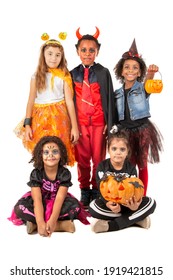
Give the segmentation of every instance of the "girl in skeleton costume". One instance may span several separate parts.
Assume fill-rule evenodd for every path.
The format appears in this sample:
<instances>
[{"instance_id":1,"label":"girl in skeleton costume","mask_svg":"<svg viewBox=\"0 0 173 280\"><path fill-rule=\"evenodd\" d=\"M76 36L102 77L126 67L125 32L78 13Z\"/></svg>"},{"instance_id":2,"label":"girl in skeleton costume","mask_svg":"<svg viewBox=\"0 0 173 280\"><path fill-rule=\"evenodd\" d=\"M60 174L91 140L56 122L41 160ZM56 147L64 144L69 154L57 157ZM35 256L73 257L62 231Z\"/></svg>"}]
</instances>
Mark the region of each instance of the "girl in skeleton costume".
<instances>
[{"instance_id":1,"label":"girl in skeleton costume","mask_svg":"<svg viewBox=\"0 0 173 280\"><path fill-rule=\"evenodd\" d=\"M153 163L158 163L160 160L159 152L162 151L162 136L158 128L148 119L151 117L149 105L149 99L151 95L147 93L144 86L146 81L153 78L155 74L159 69L155 64L151 65L147 68L145 63L141 56L138 53L135 40L134 40L128 52L125 52L114 68L116 78L124 85L115 91L115 103L117 115L116 125L128 132L132 153L132 155L130 159L132 163L138 167L139 177L143 182L145 194L147 193L148 179L148 168L147 166L148 162ZM142 81L146 78L143 84Z\"/></svg>"},{"instance_id":2,"label":"girl in skeleton costume","mask_svg":"<svg viewBox=\"0 0 173 280\"><path fill-rule=\"evenodd\" d=\"M17 136L22 139L24 147L30 152L32 152L36 144L42 136L53 135L60 137L66 146L68 154L68 165L73 166L75 161L74 151L74 147L79 137L79 133L77 124L73 98L73 90L71 78L68 70L63 47L59 41L50 39L46 41L42 46L41 49L39 61L35 74L32 76L30 84L30 92L26 109L26 117L17 126L14 131ZM44 40L49 38L47 33L44 33L42 37Z\"/></svg>"},{"instance_id":3,"label":"girl in skeleton costume","mask_svg":"<svg viewBox=\"0 0 173 280\"><path fill-rule=\"evenodd\" d=\"M89 211L92 217L98 219L92 225L92 230L96 233L112 231L116 231L135 225L148 229L150 226L150 219L149 215L153 213L156 207L156 203L154 199L145 196L141 199L138 202L135 197L131 197L124 205L110 201L105 200L100 192L100 196L96 199L91 202L89 206ZM100 188L100 183L103 178L111 173L116 176L127 177L137 177L137 171L135 166L131 164L129 160L130 152L130 148L128 136L126 132L122 130L118 132L112 128L110 136L108 140L108 152L110 157L101 162L100 163L97 168L96 176L97 184L100 191Z\"/></svg>"},{"instance_id":4,"label":"girl in skeleton costume","mask_svg":"<svg viewBox=\"0 0 173 280\"><path fill-rule=\"evenodd\" d=\"M27 192L16 204L9 219L11 221L16 225L19 225L25 223L27 226L28 235L37 230L41 236L50 236L55 231L61 231L74 232L75 230L74 219L78 219L85 224L89 224L87 219L90 215L83 209L81 203L73 196L68 192L68 188L72 186L71 179L71 172L64 166L67 162L67 151L65 146L61 139L55 136L44 136L36 145L34 149L32 159L29 161L33 163L35 167L31 173L29 182L27 186L31 187L31 191Z\"/></svg>"}]
</instances>

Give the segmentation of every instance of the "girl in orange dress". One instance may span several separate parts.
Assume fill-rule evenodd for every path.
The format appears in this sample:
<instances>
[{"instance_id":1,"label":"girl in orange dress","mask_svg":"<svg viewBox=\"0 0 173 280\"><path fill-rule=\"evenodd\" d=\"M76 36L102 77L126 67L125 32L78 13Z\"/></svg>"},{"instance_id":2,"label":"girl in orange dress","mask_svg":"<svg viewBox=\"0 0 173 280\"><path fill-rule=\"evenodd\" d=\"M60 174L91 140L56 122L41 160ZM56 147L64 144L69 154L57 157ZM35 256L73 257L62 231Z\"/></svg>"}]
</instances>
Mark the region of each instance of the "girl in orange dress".
<instances>
[{"instance_id":1,"label":"girl in orange dress","mask_svg":"<svg viewBox=\"0 0 173 280\"><path fill-rule=\"evenodd\" d=\"M56 136L62 139L67 149L68 155L68 165L73 166L75 162L74 149L74 145L76 144L79 137L78 124L77 126L76 116L73 99L73 90L71 78L68 70L63 47L59 41L52 39L48 40L42 45L37 69L31 78L30 87L30 91L26 111L26 116L17 126L14 131L17 136L22 139L24 147L31 153L39 140L44 136L50 135L51 136Z\"/></svg>"}]
</instances>

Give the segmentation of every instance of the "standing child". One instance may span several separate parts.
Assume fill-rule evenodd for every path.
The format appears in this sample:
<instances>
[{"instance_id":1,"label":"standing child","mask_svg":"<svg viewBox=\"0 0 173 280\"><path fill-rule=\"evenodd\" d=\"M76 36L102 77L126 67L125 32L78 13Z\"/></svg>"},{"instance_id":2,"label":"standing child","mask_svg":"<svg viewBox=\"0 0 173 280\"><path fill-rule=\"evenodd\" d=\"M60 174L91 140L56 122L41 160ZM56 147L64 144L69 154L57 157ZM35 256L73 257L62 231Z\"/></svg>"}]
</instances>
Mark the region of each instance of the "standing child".
<instances>
[{"instance_id":1,"label":"standing child","mask_svg":"<svg viewBox=\"0 0 173 280\"><path fill-rule=\"evenodd\" d=\"M98 163L104 159L106 155L106 140L107 132L112 127L113 121L112 122L114 110L113 105L113 86L111 76L109 70L100 64L95 62L95 60L99 52L100 44L97 39L99 35L99 28L93 36L88 34L81 36L78 29L76 33L78 40L76 45L77 53L79 56L82 63L76 67L71 72L74 86L75 96L74 94L78 124L80 132L80 136L77 144L75 147L75 152L77 164L79 186L81 190L81 201L86 208L87 208L91 200L95 199L98 192L95 177Z\"/></svg>"},{"instance_id":2,"label":"standing child","mask_svg":"<svg viewBox=\"0 0 173 280\"><path fill-rule=\"evenodd\" d=\"M83 209L77 199L68 192L68 188L72 186L71 179L71 172L64 166L67 162L67 151L65 146L61 139L55 136L44 136L39 140L34 149L32 159L29 161L33 163L35 167L31 173L29 182L27 186L31 187L31 191L26 193L16 204L9 220L18 225L26 222L28 235L37 230L41 236L50 236L55 231L75 232L75 226L72 219L80 219L85 224L89 224L86 218L90 215Z\"/></svg>"},{"instance_id":3,"label":"standing child","mask_svg":"<svg viewBox=\"0 0 173 280\"><path fill-rule=\"evenodd\" d=\"M145 91L144 86L147 79L153 79L154 75L158 70L157 65L149 65L148 71L144 61L138 53L135 40L134 40L128 52L125 52L114 68L116 78L124 85L121 88L115 91L116 108L118 113L118 125L126 130L129 134L130 143L132 151L131 162L138 166L139 174L139 178L143 181L145 189L145 195L147 191L148 181L148 169L147 165L148 161L151 163L157 163L160 161L159 152L162 151L162 137L157 127L148 119L152 116L150 115L149 100L150 95ZM145 79L144 84L141 82Z\"/></svg>"},{"instance_id":4,"label":"standing child","mask_svg":"<svg viewBox=\"0 0 173 280\"><path fill-rule=\"evenodd\" d=\"M136 224L144 228L150 228L150 222L149 215L153 213L156 206L156 202L152 199L145 196L141 199L138 202L135 197L131 197L126 203L125 205L119 205L121 204L106 200L101 196L99 198L91 202L89 207L89 211L92 217L99 219L92 227L93 231L97 233L101 232L116 231L129 227ZM127 133L122 130L115 133L113 130L108 140L108 150L110 157L103 161L98 165L96 176L98 187L99 189L101 180L108 174L113 173L114 175L118 175L122 177L133 177L137 175L137 171L134 165L132 165L128 159L129 154L130 150L129 142Z\"/></svg>"},{"instance_id":5,"label":"standing child","mask_svg":"<svg viewBox=\"0 0 173 280\"><path fill-rule=\"evenodd\" d=\"M15 128L15 132L18 137L22 139L24 147L28 149L29 152L32 152L35 145L41 137L48 135L54 135L61 138L66 146L68 154L68 165L73 166L75 161L74 151L74 147L79 137L79 133L77 124L73 98L73 88L70 74L68 70L63 47L59 41L55 40L49 40L47 33L44 33L42 38L48 40L42 45L41 49L39 61L36 72L31 78L30 87L30 92L26 110L26 116L24 122L23 121Z\"/></svg>"}]
</instances>

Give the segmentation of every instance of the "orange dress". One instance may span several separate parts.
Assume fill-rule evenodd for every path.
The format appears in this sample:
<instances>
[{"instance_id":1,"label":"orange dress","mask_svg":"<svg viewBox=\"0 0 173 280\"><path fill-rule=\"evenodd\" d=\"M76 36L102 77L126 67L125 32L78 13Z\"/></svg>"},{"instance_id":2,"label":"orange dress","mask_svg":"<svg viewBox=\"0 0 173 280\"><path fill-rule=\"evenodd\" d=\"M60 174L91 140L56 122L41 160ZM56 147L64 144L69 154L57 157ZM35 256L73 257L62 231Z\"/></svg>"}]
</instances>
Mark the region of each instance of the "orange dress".
<instances>
[{"instance_id":1,"label":"orange dress","mask_svg":"<svg viewBox=\"0 0 173 280\"><path fill-rule=\"evenodd\" d=\"M59 69L51 69L46 75L46 81L47 87L43 92L38 92L36 97L32 113L32 124L31 124L33 135L32 141L25 141L25 127L23 127L24 117L19 123L14 130L14 132L22 141L25 148L26 148L31 154L37 142L44 136L56 136L62 139L62 140L66 146L68 155L68 165L73 166L75 162L74 147L70 140L71 124L66 105L65 100L64 93L63 89L64 81L66 81L73 92L72 83L70 74L65 76L64 72ZM35 76L32 77L34 80Z\"/></svg>"}]
</instances>

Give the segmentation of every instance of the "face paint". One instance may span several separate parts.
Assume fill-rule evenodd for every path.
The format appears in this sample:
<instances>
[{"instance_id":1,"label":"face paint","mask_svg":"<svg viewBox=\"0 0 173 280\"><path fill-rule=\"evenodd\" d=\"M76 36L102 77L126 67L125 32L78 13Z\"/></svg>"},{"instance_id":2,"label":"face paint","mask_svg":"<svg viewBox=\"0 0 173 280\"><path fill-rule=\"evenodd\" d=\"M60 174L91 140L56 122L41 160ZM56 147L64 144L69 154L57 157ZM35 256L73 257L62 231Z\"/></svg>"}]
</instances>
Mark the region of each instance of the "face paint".
<instances>
[{"instance_id":1,"label":"face paint","mask_svg":"<svg viewBox=\"0 0 173 280\"><path fill-rule=\"evenodd\" d=\"M43 149L43 153L42 151L44 157L47 157L60 155L60 153L59 149L54 145L48 144L47 143Z\"/></svg>"}]
</instances>

